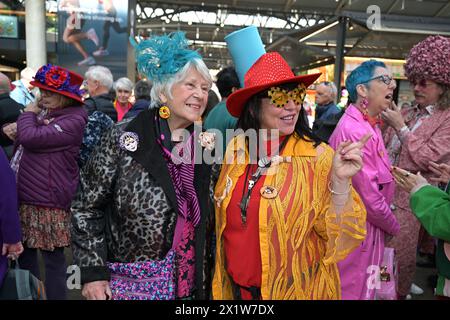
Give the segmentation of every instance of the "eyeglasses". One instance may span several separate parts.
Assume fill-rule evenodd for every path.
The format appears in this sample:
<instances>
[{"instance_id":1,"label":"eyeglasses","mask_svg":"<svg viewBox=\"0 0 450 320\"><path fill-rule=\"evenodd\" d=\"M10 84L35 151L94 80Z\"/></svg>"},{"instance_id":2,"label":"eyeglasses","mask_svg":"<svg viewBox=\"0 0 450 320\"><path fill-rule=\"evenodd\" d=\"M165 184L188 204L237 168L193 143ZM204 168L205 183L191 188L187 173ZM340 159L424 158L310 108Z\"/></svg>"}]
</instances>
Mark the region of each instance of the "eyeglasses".
<instances>
[{"instance_id":1,"label":"eyeglasses","mask_svg":"<svg viewBox=\"0 0 450 320\"><path fill-rule=\"evenodd\" d=\"M278 108L283 108L287 104L290 99L297 105L302 103L306 95L306 89L305 84L301 83L294 89L288 92L288 91L279 87L272 87L267 93L268 97L270 98L272 103Z\"/></svg>"},{"instance_id":2,"label":"eyeglasses","mask_svg":"<svg viewBox=\"0 0 450 320\"><path fill-rule=\"evenodd\" d=\"M428 80L422 79L418 81L416 80L412 80L410 84L411 87L420 86L418 87L426 88L431 86L435 83L431 82L426 81Z\"/></svg>"},{"instance_id":3,"label":"eyeglasses","mask_svg":"<svg viewBox=\"0 0 450 320\"><path fill-rule=\"evenodd\" d=\"M394 79L390 76L386 75L380 75L363 82L360 84L365 83L370 82L370 81L379 79L385 84L389 86Z\"/></svg>"}]
</instances>

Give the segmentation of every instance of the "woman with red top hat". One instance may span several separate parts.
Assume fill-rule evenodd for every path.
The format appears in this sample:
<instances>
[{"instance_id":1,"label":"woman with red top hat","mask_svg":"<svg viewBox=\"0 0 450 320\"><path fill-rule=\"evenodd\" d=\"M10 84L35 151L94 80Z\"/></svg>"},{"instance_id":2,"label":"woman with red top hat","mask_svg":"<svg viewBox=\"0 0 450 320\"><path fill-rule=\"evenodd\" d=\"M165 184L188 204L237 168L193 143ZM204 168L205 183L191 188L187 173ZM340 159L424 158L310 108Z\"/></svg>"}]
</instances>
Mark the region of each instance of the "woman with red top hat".
<instances>
[{"instance_id":1,"label":"woman with red top hat","mask_svg":"<svg viewBox=\"0 0 450 320\"><path fill-rule=\"evenodd\" d=\"M48 299L66 299L66 267L64 248L70 245L70 205L78 184L79 174L77 160L87 118L87 114L83 107L80 88L84 78L66 69L55 65L47 64L38 70L31 84L40 89L41 95L40 99L28 105L17 121L17 129L16 144L22 152L17 171L18 191L23 238L25 250L20 259L20 266L31 271L36 277L40 278L40 274L36 250L41 250L45 266L45 285Z\"/></svg>"},{"instance_id":2,"label":"woman with red top hat","mask_svg":"<svg viewBox=\"0 0 450 320\"><path fill-rule=\"evenodd\" d=\"M227 148L221 172L215 189L216 233L216 260L212 294L215 299L341 299L337 263L362 242L365 235L365 211L362 203L350 183L351 177L359 171L362 165L361 150L368 136L355 143L342 143L336 153L313 135L307 123L302 104L308 86L318 78L319 74L295 76L286 62L277 52L262 54L245 74L243 88L230 95L227 101L227 110L238 119L237 127L247 132L233 138Z\"/></svg>"}]
</instances>

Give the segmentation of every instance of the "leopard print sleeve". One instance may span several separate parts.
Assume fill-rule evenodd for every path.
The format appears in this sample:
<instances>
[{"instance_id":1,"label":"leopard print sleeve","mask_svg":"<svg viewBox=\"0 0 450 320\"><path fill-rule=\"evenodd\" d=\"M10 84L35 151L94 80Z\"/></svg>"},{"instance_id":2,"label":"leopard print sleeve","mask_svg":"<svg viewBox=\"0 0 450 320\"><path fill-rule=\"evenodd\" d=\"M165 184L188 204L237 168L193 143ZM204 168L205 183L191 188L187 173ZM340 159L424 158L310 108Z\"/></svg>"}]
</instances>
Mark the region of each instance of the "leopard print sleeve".
<instances>
[{"instance_id":1,"label":"leopard print sleeve","mask_svg":"<svg viewBox=\"0 0 450 320\"><path fill-rule=\"evenodd\" d=\"M108 204L112 202L115 182L118 170L117 165L120 152L117 142L121 131L120 126L113 126L113 128L104 134L100 143L80 173L80 181L75 199L72 203L72 246L74 261L81 269L81 282L83 283L101 280L109 280L109 273L106 266L107 252L107 248L105 228L107 218L105 214L108 210Z\"/></svg>"}]
</instances>

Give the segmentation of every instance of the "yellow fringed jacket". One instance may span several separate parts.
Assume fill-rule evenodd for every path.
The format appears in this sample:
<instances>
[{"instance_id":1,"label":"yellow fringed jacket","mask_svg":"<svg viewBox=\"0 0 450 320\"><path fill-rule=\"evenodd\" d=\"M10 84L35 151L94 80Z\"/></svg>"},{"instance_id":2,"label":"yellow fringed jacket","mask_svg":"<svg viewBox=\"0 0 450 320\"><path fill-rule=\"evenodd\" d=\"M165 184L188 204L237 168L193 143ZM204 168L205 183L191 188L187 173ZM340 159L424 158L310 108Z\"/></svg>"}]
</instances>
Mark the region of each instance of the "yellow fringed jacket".
<instances>
[{"instance_id":1,"label":"yellow fringed jacket","mask_svg":"<svg viewBox=\"0 0 450 320\"><path fill-rule=\"evenodd\" d=\"M334 151L324 143L314 149L313 143L302 140L295 133L289 139L280 156L292 156L291 162L283 162L271 170L265 179L264 185L275 187L279 195L272 199L261 198L259 213L259 230L262 265L262 283L261 292L263 300L276 299L341 299L339 273L336 263L344 258L365 239L366 213L364 206L357 193L352 188L352 195L346 203L343 213L336 215L331 206L331 194L328 189L329 176ZM244 172L249 159L243 136L237 136L230 142L215 190L216 236L217 240L215 270L213 281L213 299L233 299L231 281L226 271L222 235L226 222L226 210L238 179Z\"/></svg>"}]
</instances>

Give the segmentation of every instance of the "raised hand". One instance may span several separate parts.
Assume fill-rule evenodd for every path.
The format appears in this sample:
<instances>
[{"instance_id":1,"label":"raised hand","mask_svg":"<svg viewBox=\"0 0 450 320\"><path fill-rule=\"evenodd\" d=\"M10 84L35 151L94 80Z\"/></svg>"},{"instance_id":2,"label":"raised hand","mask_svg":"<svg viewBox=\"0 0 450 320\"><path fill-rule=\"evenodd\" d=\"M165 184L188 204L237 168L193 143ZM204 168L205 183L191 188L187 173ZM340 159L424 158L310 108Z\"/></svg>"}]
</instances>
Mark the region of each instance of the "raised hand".
<instances>
[{"instance_id":1,"label":"raised hand","mask_svg":"<svg viewBox=\"0 0 450 320\"><path fill-rule=\"evenodd\" d=\"M428 182L425 178L421 176L420 171L416 174L414 174L398 167L393 167L393 168L392 172L395 180L400 187L406 191L410 192L413 188L417 188L420 186L428 184Z\"/></svg>"},{"instance_id":2,"label":"raised hand","mask_svg":"<svg viewBox=\"0 0 450 320\"><path fill-rule=\"evenodd\" d=\"M372 135L371 133L366 133L360 140L356 142L346 141L340 143L336 150L333 160L332 175L333 173L334 177L342 181L347 180L353 177L357 172L361 170L363 163L363 154L362 150L367 141L369 140Z\"/></svg>"},{"instance_id":3,"label":"raised hand","mask_svg":"<svg viewBox=\"0 0 450 320\"><path fill-rule=\"evenodd\" d=\"M400 108L396 106L396 105L392 100L391 106L392 107L387 109L381 113L382 118L389 126L393 127L397 131L401 129L405 124Z\"/></svg>"}]
</instances>

